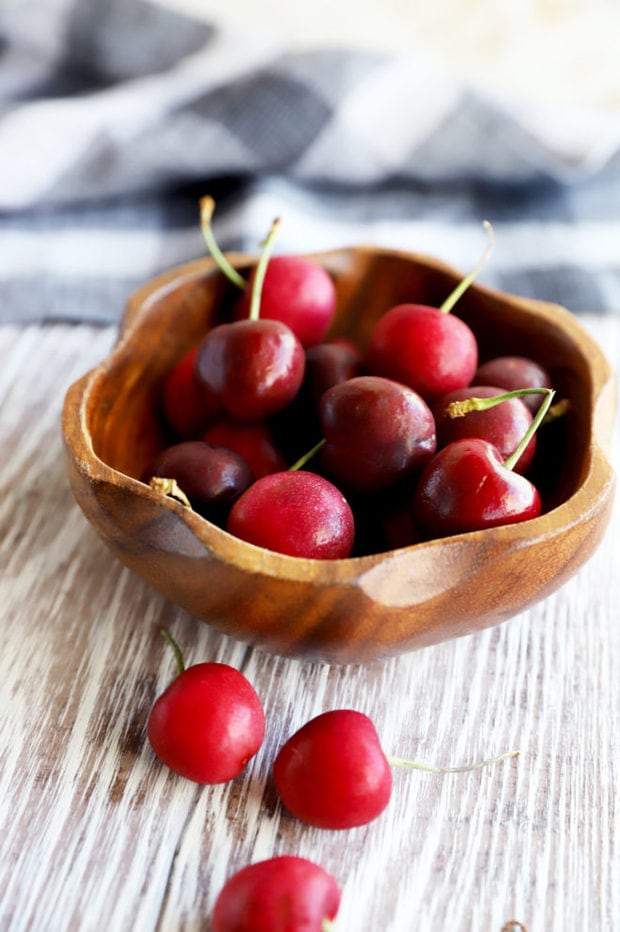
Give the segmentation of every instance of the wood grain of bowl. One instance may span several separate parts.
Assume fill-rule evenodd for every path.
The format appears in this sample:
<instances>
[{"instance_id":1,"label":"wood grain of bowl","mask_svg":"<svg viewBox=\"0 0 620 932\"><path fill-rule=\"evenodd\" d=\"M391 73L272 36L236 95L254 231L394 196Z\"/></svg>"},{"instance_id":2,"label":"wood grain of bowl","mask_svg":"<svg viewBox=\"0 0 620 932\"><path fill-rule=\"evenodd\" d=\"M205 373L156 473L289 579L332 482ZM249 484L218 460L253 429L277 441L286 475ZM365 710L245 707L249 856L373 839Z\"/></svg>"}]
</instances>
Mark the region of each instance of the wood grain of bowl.
<instances>
[{"instance_id":1,"label":"wood grain of bowl","mask_svg":"<svg viewBox=\"0 0 620 932\"><path fill-rule=\"evenodd\" d=\"M569 398L570 411L540 434L539 475L545 513L532 521L412 545L398 550L334 561L307 560L277 554L238 540L174 500L162 496L139 479L166 439L158 411L162 379L179 357L230 310L234 291L209 258L178 267L139 288L129 299L117 343L108 357L69 388L62 413L68 477L78 505L115 556L167 598L226 634L251 642L275 653L335 663L361 663L423 647L498 624L552 593L577 571L599 544L608 523L615 481L608 456L615 410L615 383L604 355L573 314L562 308L472 285L455 310L477 333L482 358L505 353L531 355L550 370L559 397ZM331 334L351 337L364 347L374 322L393 304L414 300L439 305L460 277L455 270L424 256L367 248L351 248L313 256L334 276L338 294L338 308ZM233 255L230 260L242 271L255 261L252 257Z\"/></svg>"}]
</instances>

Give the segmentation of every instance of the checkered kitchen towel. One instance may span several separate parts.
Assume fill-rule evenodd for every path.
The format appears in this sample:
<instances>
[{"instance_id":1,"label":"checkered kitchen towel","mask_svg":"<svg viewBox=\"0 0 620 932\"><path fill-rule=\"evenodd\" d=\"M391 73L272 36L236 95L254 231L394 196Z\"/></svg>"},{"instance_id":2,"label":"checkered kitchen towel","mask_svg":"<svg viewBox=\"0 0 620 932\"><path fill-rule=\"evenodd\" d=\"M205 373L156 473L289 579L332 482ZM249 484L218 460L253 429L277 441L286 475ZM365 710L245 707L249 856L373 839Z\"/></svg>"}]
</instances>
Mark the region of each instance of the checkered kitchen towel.
<instances>
[{"instance_id":1,"label":"checkered kitchen towel","mask_svg":"<svg viewBox=\"0 0 620 932\"><path fill-rule=\"evenodd\" d=\"M562 303L575 311L620 311L620 124L611 115L512 103L474 91L414 56L344 49L291 52L271 35L222 30L143 0L5 0L0 5L0 321L84 320L104 323L117 321L129 292L150 275L205 253L198 223L198 198L209 192L216 197L215 231L223 248L256 251L275 215L284 220L277 247L282 251L308 251L364 243L431 253L465 271L483 247L482 219L491 219L496 230L496 251L482 278L489 285Z\"/></svg>"}]
</instances>

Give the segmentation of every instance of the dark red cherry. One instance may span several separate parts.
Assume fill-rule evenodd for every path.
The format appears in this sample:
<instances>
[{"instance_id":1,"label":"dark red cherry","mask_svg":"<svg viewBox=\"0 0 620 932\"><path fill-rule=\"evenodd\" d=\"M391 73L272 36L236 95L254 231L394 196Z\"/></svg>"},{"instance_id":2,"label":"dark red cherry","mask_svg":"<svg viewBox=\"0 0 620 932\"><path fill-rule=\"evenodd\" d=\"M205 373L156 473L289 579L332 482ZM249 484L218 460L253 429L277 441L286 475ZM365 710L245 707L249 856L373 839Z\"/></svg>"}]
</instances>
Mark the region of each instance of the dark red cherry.
<instances>
[{"instance_id":1,"label":"dark red cherry","mask_svg":"<svg viewBox=\"0 0 620 932\"><path fill-rule=\"evenodd\" d=\"M504 389L496 386L476 385L460 389L442 396L433 406L433 412L437 428L437 442L438 448L444 447L455 440L475 437L487 440L496 447L504 460L514 452L532 421L532 416L524 401L531 396L508 398L498 405L482 410L473 410L460 417L451 417L448 412L449 403L474 397L489 398L501 395ZM514 467L517 472L525 474L530 466L536 450L536 436L534 434ZM537 402L539 408L543 397L537 395Z\"/></svg>"},{"instance_id":2,"label":"dark red cherry","mask_svg":"<svg viewBox=\"0 0 620 932\"><path fill-rule=\"evenodd\" d=\"M350 506L342 494L331 482L317 474L301 470L293 470L269 475L257 480L234 504L228 519L227 530L232 534L248 542L267 549L292 556L323 559L336 559L350 557L354 541L354 520Z\"/></svg>"},{"instance_id":3,"label":"dark red cherry","mask_svg":"<svg viewBox=\"0 0 620 932\"><path fill-rule=\"evenodd\" d=\"M338 341L334 340L313 346L306 350L304 389L317 406L325 390L362 374L362 357L358 349L352 344L346 341Z\"/></svg>"},{"instance_id":4,"label":"dark red cherry","mask_svg":"<svg viewBox=\"0 0 620 932\"><path fill-rule=\"evenodd\" d=\"M551 377L546 369L530 358L519 356L501 356L488 360L479 366L473 380L478 385L487 385L498 386L505 390L515 390L523 388L552 388ZM522 397L523 402L533 414L540 408L541 396L531 395Z\"/></svg>"},{"instance_id":5,"label":"dark red cherry","mask_svg":"<svg viewBox=\"0 0 620 932\"><path fill-rule=\"evenodd\" d=\"M388 379L372 376L360 376L334 386L323 394L320 404L320 422L325 443L321 452L321 468L339 484L358 492L384 488L421 468L434 453L436 442L434 419L428 406L416 392L406 386Z\"/></svg>"},{"instance_id":6,"label":"dark red cherry","mask_svg":"<svg viewBox=\"0 0 620 932\"><path fill-rule=\"evenodd\" d=\"M215 521L220 521L240 494L251 485L254 477L246 461L234 451L197 440L178 443L164 450L154 461L148 472L147 481L153 477L174 479L193 507L203 515Z\"/></svg>"},{"instance_id":7,"label":"dark red cherry","mask_svg":"<svg viewBox=\"0 0 620 932\"><path fill-rule=\"evenodd\" d=\"M211 330L200 345L196 362L196 372L202 383L217 396L228 415L241 422L247 423L263 420L281 410L293 400L301 385L304 373L304 351L297 338L286 325L278 321L259 319L220 324Z\"/></svg>"}]
</instances>

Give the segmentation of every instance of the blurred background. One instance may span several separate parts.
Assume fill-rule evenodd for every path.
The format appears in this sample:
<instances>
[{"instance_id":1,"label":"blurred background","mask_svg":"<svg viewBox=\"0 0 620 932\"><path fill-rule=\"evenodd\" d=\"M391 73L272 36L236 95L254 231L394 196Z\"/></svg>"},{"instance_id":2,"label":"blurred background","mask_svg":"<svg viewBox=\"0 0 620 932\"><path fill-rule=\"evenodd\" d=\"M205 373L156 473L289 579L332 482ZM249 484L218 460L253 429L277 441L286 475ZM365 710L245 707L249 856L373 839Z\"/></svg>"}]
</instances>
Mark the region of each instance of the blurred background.
<instances>
[{"instance_id":1,"label":"blurred background","mask_svg":"<svg viewBox=\"0 0 620 932\"><path fill-rule=\"evenodd\" d=\"M215 232L223 248L255 252L275 215L283 218L279 251L312 251L363 243L429 253L463 270L470 268L483 247L482 220L490 219L496 230L496 249L482 281L497 288L563 304L578 313L620 311L620 3L616 0L443 0L437 4L415 0L319 0L282 4L277 0L4 0L0 5L0 248L0 321L84 320L101 323L117 322L129 291L156 273L206 252L198 222L198 198L207 192L216 196Z\"/></svg>"}]
</instances>

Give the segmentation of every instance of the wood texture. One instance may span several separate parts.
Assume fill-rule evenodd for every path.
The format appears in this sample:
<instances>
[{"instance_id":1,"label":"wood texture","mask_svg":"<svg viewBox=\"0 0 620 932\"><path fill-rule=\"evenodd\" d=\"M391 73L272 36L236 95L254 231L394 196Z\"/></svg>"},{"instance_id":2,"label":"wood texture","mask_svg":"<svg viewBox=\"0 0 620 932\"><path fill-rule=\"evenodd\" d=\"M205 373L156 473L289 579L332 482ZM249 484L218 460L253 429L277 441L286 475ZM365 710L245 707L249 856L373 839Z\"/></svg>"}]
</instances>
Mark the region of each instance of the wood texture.
<instances>
[{"instance_id":1,"label":"wood texture","mask_svg":"<svg viewBox=\"0 0 620 932\"><path fill-rule=\"evenodd\" d=\"M108 353L115 335L111 329L56 326L48 328L0 328L1 562L2 671L0 686L0 926L4 932L168 932L208 930L209 911L225 878L237 867L275 853L301 853L338 875L344 894L336 929L340 932L495 932L516 919L531 932L611 932L620 926L619 687L620 520L615 509L603 546L556 594L501 626L380 663L344 668L279 658L221 635L162 598L111 556L76 506L65 477L59 421L63 396L69 384ZM391 806L374 824L348 832L323 832L300 825L279 809L269 778L269 764L282 740L313 713L346 705L372 714L388 752L441 764L464 762L519 748L520 758L477 773L443 776L397 771ZM145 741L145 722L151 702L174 674L174 660L157 629L169 625L191 662L211 658L232 662L249 676L263 698L268 718L268 739L243 776L225 786L201 788L175 777L158 765ZM616 367L620 362L620 318L584 319Z\"/></svg>"},{"instance_id":2,"label":"wood texture","mask_svg":"<svg viewBox=\"0 0 620 932\"><path fill-rule=\"evenodd\" d=\"M544 500L544 514L535 520L341 561L303 561L263 550L235 538L139 481L164 442L157 401L163 377L177 359L230 311L233 290L208 258L174 269L139 290L129 301L122 337L110 358L70 388L63 419L71 481L78 503L117 557L174 602L223 631L284 655L350 663L380 658L488 627L529 606L564 582L595 549L607 524L614 482L607 456L614 402L611 372L601 352L573 316L561 308L473 287L460 299L458 311L476 333L482 358L507 352L531 355L549 369L559 397L570 401L569 413L539 435L537 482ZM351 337L364 349L376 320L392 306L413 299L438 306L460 278L443 264L405 253L359 248L317 255L337 283L338 301L332 335Z\"/></svg>"}]
</instances>

